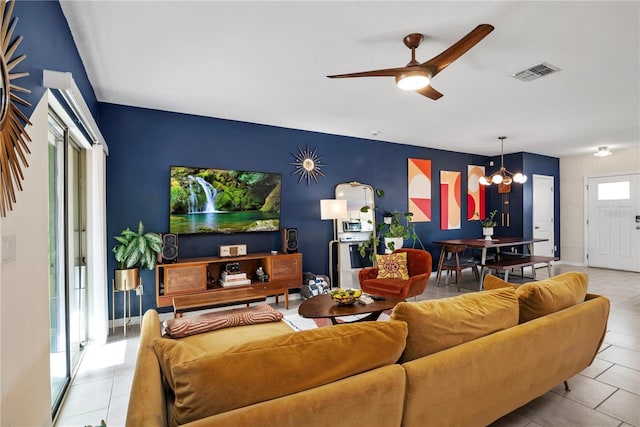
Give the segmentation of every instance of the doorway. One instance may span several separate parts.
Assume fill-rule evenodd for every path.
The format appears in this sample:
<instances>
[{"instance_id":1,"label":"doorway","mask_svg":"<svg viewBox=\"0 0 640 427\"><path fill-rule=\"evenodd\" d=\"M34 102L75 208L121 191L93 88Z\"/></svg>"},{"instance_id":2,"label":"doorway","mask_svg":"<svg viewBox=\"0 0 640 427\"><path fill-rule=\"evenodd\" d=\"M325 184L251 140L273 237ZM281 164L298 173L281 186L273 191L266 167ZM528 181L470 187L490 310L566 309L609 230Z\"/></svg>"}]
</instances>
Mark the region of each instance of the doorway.
<instances>
[{"instance_id":1,"label":"doorway","mask_svg":"<svg viewBox=\"0 0 640 427\"><path fill-rule=\"evenodd\" d=\"M586 232L587 243L586 266L640 272L640 173L632 174L587 178L586 193L587 200L585 204L587 207Z\"/></svg>"},{"instance_id":2,"label":"doorway","mask_svg":"<svg viewBox=\"0 0 640 427\"><path fill-rule=\"evenodd\" d=\"M533 187L533 213L532 217L533 229L533 238L547 239L546 241L534 243L533 255L546 256L555 256L554 210L555 206L554 199L554 177L545 175L534 175L532 183Z\"/></svg>"},{"instance_id":3,"label":"doorway","mask_svg":"<svg viewBox=\"0 0 640 427\"><path fill-rule=\"evenodd\" d=\"M60 405L62 398L79 363L87 340L87 328L86 207L86 153L69 130L56 114L50 111L48 136L49 148L49 277L50 299L50 353L51 407L54 415Z\"/></svg>"}]
</instances>

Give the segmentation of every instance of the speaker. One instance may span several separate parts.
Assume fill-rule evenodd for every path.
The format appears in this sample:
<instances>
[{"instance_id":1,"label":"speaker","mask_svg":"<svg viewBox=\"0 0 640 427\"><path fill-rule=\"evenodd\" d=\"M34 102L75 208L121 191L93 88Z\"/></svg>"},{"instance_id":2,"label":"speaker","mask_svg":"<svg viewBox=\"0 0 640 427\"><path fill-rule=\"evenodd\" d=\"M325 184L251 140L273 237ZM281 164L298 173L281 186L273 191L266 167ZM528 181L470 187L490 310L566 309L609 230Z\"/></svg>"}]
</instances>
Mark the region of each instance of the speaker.
<instances>
[{"instance_id":1,"label":"speaker","mask_svg":"<svg viewBox=\"0 0 640 427\"><path fill-rule=\"evenodd\" d=\"M162 245L162 263L170 263L177 262L178 256L178 238L177 234L163 234L162 237L163 244Z\"/></svg>"},{"instance_id":2,"label":"speaker","mask_svg":"<svg viewBox=\"0 0 640 427\"><path fill-rule=\"evenodd\" d=\"M282 229L282 253L294 253L298 252L298 230L295 228L291 228L287 229Z\"/></svg>"}]
</instances>

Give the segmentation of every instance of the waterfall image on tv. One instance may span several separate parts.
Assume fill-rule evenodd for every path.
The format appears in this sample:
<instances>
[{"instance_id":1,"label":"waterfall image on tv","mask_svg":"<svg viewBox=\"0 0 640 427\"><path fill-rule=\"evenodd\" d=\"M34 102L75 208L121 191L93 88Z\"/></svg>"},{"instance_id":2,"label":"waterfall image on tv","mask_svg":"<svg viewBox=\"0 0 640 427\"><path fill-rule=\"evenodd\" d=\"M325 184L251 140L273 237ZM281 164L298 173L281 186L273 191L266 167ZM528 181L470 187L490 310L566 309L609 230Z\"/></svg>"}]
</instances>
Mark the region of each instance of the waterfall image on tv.
<instances>
[{"instance_id":1,"label":"waterfall image on tv","mask_svg":"<svg viewBox=\"0 0 640 427\"><path fill-rule=\"evenodd\" d=\"M282 176L276 173L171 166L170 171L170 217L169 232L179 234L210 233L231 233L273 231L279 231Z\"/></svg>"}]
</instances>

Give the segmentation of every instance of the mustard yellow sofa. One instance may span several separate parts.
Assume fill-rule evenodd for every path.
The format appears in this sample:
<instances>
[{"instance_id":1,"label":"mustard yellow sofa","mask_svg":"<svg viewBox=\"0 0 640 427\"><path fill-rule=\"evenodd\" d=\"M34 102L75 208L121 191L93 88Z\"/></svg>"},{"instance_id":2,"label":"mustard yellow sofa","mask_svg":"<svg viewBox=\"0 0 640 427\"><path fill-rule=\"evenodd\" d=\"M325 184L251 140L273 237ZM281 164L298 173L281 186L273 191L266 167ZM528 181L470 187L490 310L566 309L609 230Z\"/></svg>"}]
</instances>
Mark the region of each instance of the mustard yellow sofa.
<instances>
[{"instance_id":1,"label":"mustard yellow sofa","mask_svg":"<svg viewBox=\"0 0 640 427\"><path fill-rule=\"evenodd\" d=\"M388 322L366 322L294 332L282 321L225 328L175 339L162 337L159 316L153 309L145 312L127 416L126 426L325 426L485 426L546 392L590 365L604 338L610 302L604 297L587 293L587 277L581 273L567 273L547 280L516 287L490 276L484 281L487 290L443 299L397 304Z\"/></svg>"}]
</instances>

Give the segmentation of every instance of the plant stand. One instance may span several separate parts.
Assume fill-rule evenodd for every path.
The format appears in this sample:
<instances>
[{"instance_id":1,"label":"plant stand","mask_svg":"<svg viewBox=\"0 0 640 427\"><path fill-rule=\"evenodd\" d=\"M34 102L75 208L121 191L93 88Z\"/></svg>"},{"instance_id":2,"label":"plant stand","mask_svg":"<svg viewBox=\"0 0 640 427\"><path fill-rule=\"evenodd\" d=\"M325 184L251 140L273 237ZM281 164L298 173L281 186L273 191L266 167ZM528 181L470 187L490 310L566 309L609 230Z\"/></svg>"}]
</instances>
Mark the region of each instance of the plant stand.
<instances>
[{"instance_id":1,"label":"plant stand","mask_svg":"<svg viewBox=\"0 0 640 427\"><path fill-rule=\"evenodd\" d=\"M126 290L117 290L115 284L115 280L112 278L112 335L115 330L115 294L120 292L124 293L123 298L123 321L124 337L126 337L127 329L131 322L131 292L135 292L138 293L139 299L139 312L140 326L142 323L142 285L141 276L138 279L138 285L134 289ZM128 306L128 312L126 311Z\"/></svg>"}]
</instances>

